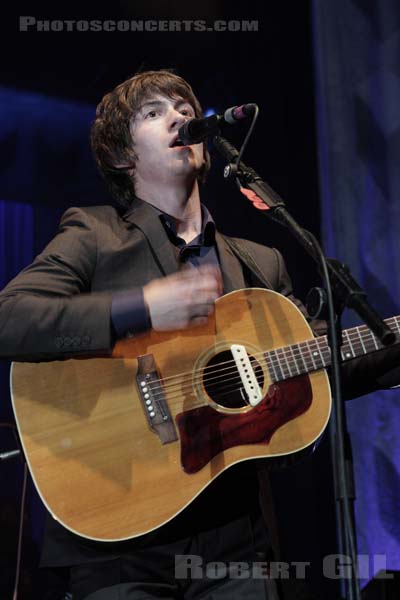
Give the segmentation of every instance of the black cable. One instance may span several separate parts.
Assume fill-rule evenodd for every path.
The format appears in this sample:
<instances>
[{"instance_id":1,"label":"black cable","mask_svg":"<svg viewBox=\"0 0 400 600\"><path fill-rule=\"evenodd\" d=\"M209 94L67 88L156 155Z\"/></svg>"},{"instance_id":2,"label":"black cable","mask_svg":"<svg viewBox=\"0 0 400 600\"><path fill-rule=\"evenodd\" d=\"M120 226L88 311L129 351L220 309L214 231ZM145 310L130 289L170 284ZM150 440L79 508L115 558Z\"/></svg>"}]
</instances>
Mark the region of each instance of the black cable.
<instances>
[{"instance_id":1,"label":"black cable","mask_svg":"<svg viewBox=\"0 0 400 600\"><path fill-rule=\"evenodd\" d=\"M27 465L25 461L24 465L23 484L21 498L20 514L19 525L18 542L17 551L16 568L15 581L13 593L13 600L18 600L18 591L20 575L21 560L22 550L23 526L24 522L24 512L26 495L27 481Z\"/></svg>"},{"instance_id":2,"label":"black cable","mask_svg":"<svg viewBox=\"0 0 400 600\"><path fill-rule=\"evenodd\" d=\"M24 522L24 514L26 495L28 470L26 462L24 462L23 479L19 519L19 525L16 562L15 579L12 600L18 600L18 590L20 577L22 549L23 528ZM3 451L0 455L0 459L4 460L18 456L22 453L20 450ZM13 430L14 435L16 438L16 428L14 424L5 422L1 422L0 427L5 427Z\"/></svg>"},{"instance_id":3,"label":"black cable","mask_svg":"<svg viewBox=\"0 0 400 600\"><path fill-rule=\"evenodd\" d=\"M337 475L339 479L339 492L341 492L340 501L343 509L346 526L347 538L350 554L352 570L354 574L354 579L349 581L354 581L356 600L361 600L357 569L356 542L354 536L354 532L351 515L346 474L346 468L344 451L343 424L343 407L341 383L341 364L339 360L340 352L336 327L336 316L334 306L332 290L325 256L318 242L313 234L307 230L303 229L312 242L321 266L322 275L325 285L327 296L329 334L331 350L331 376L334 400L333 405L336 422L338 459L338 471ZM350 586L349 593L349 600L353 599L353 591Z\"/></svg>"}]
</instances>

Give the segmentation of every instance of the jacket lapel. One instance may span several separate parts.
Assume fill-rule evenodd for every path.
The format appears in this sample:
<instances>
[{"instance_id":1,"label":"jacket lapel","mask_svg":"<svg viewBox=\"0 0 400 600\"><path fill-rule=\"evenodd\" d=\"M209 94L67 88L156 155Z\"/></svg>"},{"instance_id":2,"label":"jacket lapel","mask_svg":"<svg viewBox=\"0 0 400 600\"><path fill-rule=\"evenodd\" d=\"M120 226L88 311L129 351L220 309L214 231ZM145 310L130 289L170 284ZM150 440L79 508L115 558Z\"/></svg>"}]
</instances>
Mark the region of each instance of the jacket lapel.
<instances>
[{"instance_id":1,"label":"jacket lapel","mask_svg":"<svg viewBox=\"0 0 400 600\"><path fill-rule=\"evenodd\" d=\"M235 256L225 240L223 235L216 231L216 241L223 279L224 289L224 293L226 293L246 287L242 267L237 257Z\"/></svg>"},{"instance_id":2,"label":"jacket lapel","mask_svg":"<svg viewBox=\"0 0 400 600\"><path fill-rule=\"evenodd\" d=\"M169 275L176 272L179 267L176 256L171 243L155 209L147 203L137 198L135 198L133 207L122 217L127 221L132 223L143 232L149 243L155 260L158 264L161 271L164 275Z\"/></svg>"},{"instance_id":3,"label":"jacket lapel","mask_svg":"<svg viewBox=\"0 0 400 600\"><path fill-rule=\"evenodd\" d=\"M122 217L127 221L133 224L141 230L149 242L154 258L163 274L168 275L174 273L179 269L179 265L171 243L161 222L155 209L146 202L136 198L132 208ZM223 235L216 231L216 242L223 279L224 289L224 293L228 293L232 291L246 287L242 268L239 260L234 254L225 240Z\"/></svg>"}]
</instances>

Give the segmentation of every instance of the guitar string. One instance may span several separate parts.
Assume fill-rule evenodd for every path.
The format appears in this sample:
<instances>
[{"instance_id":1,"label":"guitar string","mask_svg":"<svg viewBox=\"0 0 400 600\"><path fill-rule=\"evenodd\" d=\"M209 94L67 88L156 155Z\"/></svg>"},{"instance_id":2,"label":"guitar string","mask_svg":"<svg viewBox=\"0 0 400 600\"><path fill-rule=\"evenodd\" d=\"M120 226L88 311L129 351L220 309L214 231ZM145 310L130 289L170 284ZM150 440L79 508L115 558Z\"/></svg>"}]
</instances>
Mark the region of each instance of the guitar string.
<instances>
[{"instance_id":1,"label":"guitar string","mask_svg":"<svg viewBox=\"0 0 400 600\"><path fill-rule=\"evenodd\" d=\"M217 393L219 397L238 391L244 387L243 385L237 386L236 382L241 383L240 373L234 377L224 380L224 385L219 388L226 391ZM182 399L182 393L185 393L185 388L191 388L194 393L193 382L189 382L185 385L182 385L176 394L169 392L168 403L171 407L182 405L184 400L187 402L187 398ZM159 385L155 386L147 386L153 391L153 396L152 401L157 401L157 397L164 396L163 388ZM209 405L209 403L198 399L196 396L190 403L190 409L194 409L200 407ZM256 379L259 384L262 385L263 379L265 381L264 373L256 375ZM270 377L270 385L279 381L272 378L267 364L265 364L266 370ZM289 373L289 376L294 377L304 373L304 369L302 372L295 375ZM212 390L207 390L208 395L212 398ZM154 392L155 389L159 389L161 392ZM318 370L318 369L311 369L307 372ZM178 402L172 401L176 398L178 398ZM285 375L282 368L282 375ZM231 384L226 385L227 381ZM219 385L214 383L213 385Z\"/></svg>"},{"instance_id":2,"label":"guitar string","mask_svg":"<svg viewBox=\"0 0 400 600\"><path fill-rule=\"evenodd\" d=\"M182 401L182 394L193 389L192 383L190 382L173 392L168 392L168 404L171 406L178 406ZM229 389L228 393L232 393L236 390L240 390L244 385L236 385L241 384L242 380L239 374L224 380L223 385L218 389L223 390ZM152 393L152 397L149 399L154 402L164 397L164 391L161 385L155 385L148 386ZM260 383L266 378L262 375L256 375L257 383ZM212 390L208 390L208 395L212 396ZM178 403L173 401L178 398ZM214 386L219 385L214 383ZM231 386L237 386L236 388ZM219 392L218 395L222 395Z\"/></svg>"},{"instance_id":3,"label":"guitar string","mask_svg":"<svg viewBox=\"0 0 400 600\"><path fill-rule=\"evenodd\" d=\"M263 352L251 354L251 358L256 359L268 355L268 362L274 368L278 367L283 372L288 371L288 377L293 377L297 374L291 372L294 365L299 374L305 372L302 365L299 370L299 364L309 362L310 364L306 366L310 368L313 363L310 353L313 353L313 358L330 359L330 350L326 345L321 347L321 344L315 344L316 339L312 338L311 339L291 346L274 349ZM152 383L162 383L166 387L180 384L182 378L188 377L193 378L193 373L203 373L203 381L208 382L215 378L208 376L216 373L225 375L229 373L223 373L232 367L237 367L233 358L228 361L224 361L216 365L206 366L198 371L189 371L158 379L151 380ZM174 379L178 379L175 385L168 382ZM302 346L306 346L307 353L305 354ZM281 354L273 357L270 353ZM292 355L297 351L300 353L296 356ZM227 367L221 368L222 365L230 365ZM343 348L342 353L346 354ZM309 346L313 343L313 347Z\"/></svg>"},{"instance_id":4,"label":"guitar string","mask_svg":"<svg viewBox=\"0 0 400 600\"><path fill-rule=\"evenodd\" d=\"M179 398L179 402L182 401L182 393L189 389L192 389L194 384L200 384L202 380L199 376L196 382L196 378L193 378L189 381L182 380L178 383L174 384L170 384L164 388L160 385L153 381L148 386L153 395L153 400L157 400L166 390L169 394L169 402L173 401L174 398ZM218 380L224 378L224 386L220 386L220 389L226 389L227 383L234 382L241 380L240 374L236 371L228 371L230 372L213 378L203 379L204 382L214 381L211 385L215 386L218 385ZM272 382L297 376L323 367L323 364L313 368L309 364L306 371L303 367L297 369L298 372L294 374L286 369L281 368L283 378L270 378ZM207 391L210 396L212 396L212 390L208 389ZM174 394L171 388L175 388L179 387ZM262 376L256 376L258 382ZM230 377L226 377L229 373Z\"/></svg>"},{"instance_id":5,"label":"guitar string","mask_svg":"<svg viewBox=\"0 0 400 600\"><path fill-rule=\"evenodd\" d=\"M159 385L164 383L162 379L149 380L146 386L153 391L156 388L161 390L159 395L162 395L166 390L170 395L173 388L179 388L178 397L186 388L191 388L196 384L200 385L201 383L206 384L217 385L219 380L223 379L224 383L234 380L241 379L239 372L234 361L225 361L233 364L231 366L220 369L214 369L213 373L218 373L218 375L213 377L202 377L202 369L199 370L188 372L189 375L185 377L180 377L176 383L169 383L166 385ZM262 362L264 362L267 370L269 369L267 363L264 358L264 361L260 360L259 365L262 366ZM289 376L293 376L290 373Z\"/></svg>"},{"instance_id":6,"label":"guitar string","mask_svg":"<svg viewBox=\"0 0 400 600\"><path fill-rule=\"evenodd\" d=\"M330 351L327 342L327 335L316 338L311 338L295 344L266 351L252 354L253 357L261 356L273 352L283 352L286 361L285 353L291 353L293 349L299 349L301 354L301 346L307 345L307 352L313 351L319 353L324 352L328 352L328 359L330 356ZM358 332L359 329L366 329L366 334L376 341L371 331L364 326L352 328L345 331L352 347L356 344L362 347ZM193 371L185 372L155 380L152 382L160 382L167 386L167 380L176 379L180 379L186 375L191 376ZM217 368L212 371L214 365L209 367L205 366L203 370L209 369L210 374L220 371L220 366L226 364L235 364L234 358L217 364ZM275 360L274 365L281 368L281 361L279 357L271 357L271 362ZM293 357L290 357L292 367L297 364L297 360L293 360ZM381 348L377 348L374 342L375 348L370 348L366 351L380 349L384 347L379 343ZM396 321L397 317L387 319L387 325L391 321ZM354 345L350 340L350 334L353 338L355 335ZM342 349L342 353L345 353L346 344ZM309 347L310 344L314 344L314 349ZM396 322L396 325L400 333L400 327ZM364 340L369 344L371 340ZM319 356L314 354L314 357Z\"/></svg>"},{"instance_id":7,"label":"guitar string","mask_svg":"<svg viewBox=\"0 0 400 600\"><path fill-rule=\"evenodd\" d=\"M220 387L220 390L229 390L222 393L218 392L218 397L228 393L231 394L235 391L238 391L244 387L241 380L240 375L229 379L229 386L224 381L224 385ZM182 403L188 399L183 399L181 395L185 392L184 386L175 393L169 393L168 400L168 405L172 407L181 405ZM270 380L270 385L279 382L271 378L265 377L264 373L256 376L257 382L262 386L264 382ZM152 402L157 401L160 397L164 396L161 386L156 386L155 389L162 390L158 393L156 391L151 399ZM197 406L204 406L208 404L208 402L201 401L196 403L197 396L195 399L190 402L190 408L193 408ZM207 393L212 399L212 393L207 389ZM193 386L187 386L194 393ZM179 401L174 402L175 398Z\"/></svg>"},{"instance_id":8,"label":"guitar string","mask_svg":"<svg viewBox=\"0 0 400 600\"><path fill-rule=\"evenodd\" d=\"M177 405L171 401L175 398L179 398L178 404L182 403L182 395L188 388L193 390L193 385L201 383L202 379L200 376L197 381L193 378L189 383L189 381L185 384L184 380L179 383L182 385L177 384L173 385L169 384L169 388L179 386L179 390L174 394L170 391L168 401L172 406ZM205 377L202 382L213 380L213 387L219 384L214 382L219 379L224 378L224 385L219 387L222 389L228 389L226 383L231 382L229 388L231 391L232 385L236 385L236 381L241 381L241 377L237 370L229 373L236 373L233 377L226 378L226 373L221 376L207 379ZM284 379L286 379L323 368L323 365L312 368L304 361L304 365L300 370L297 366L298 373L293 374L292 372L284 373L286 369L280 368ZM159 385L147 385L153 393L153 400L156 400L164 394L164 389ZM268 367L268 365L265 361L265 367L272 384L282 379L278 378L271 377L271 371ZM263 379L265 380L264 374L256 375L257 382L260 383ZM197 405L200 406L208 404L203 402L200 404L191 404L193 407ZM208 394L212 397L212 390L207 390ZM244 386L242 385L237 388L238 390ZM303 369L306 365L308 370ZM226 367L223 371L227 371ZM155 383L154 379L151 383ZM160 392L154 391L156 390L160 390ZM232 391L226 393L232 393Z\"/></svg>"},{"instance_id":9,"label":"guitar string","mask_svg":"<svg viewBox=\"0 0 400 600\"><path fill-rule=\"evenodd\" d=\"M312 351L309 347L310 342L315 342L314 349L317 345L321 360L323 360L321 352L328 352L328 357L330 357L330 350L326 345L326 336L321 336L318 338L312 338L309 340L291 346L283 347L279 349L272 350L275 352L281 350L283 354L289 369L289 375L293 377L297 375L291 375L288 358L285 354L289 352L293 355L290 358L290 364L296 364L297 370L299 370L296 358L294 356L294 350L299 350L301 351L300 346L306 344L308 352ZM357 340L354 340L361 349L365 352L367 352L366 344L369 345L372 340L377 347L376 337L364 326L359 328L358 327L345 331L348 339L348 343L352 348L352 343L349 338L356 336ZM232 394L235 389L236 382L239 378L241 382L240 374L235 376L225 380L223 389L225 390L223 393L219 392L219 397L229 394ZM156 395L163 396L163 390L160 385L154 385L157 383L163 383L162 379L151 381L151 389L153 390L158 389L162 390ZM184 386L183 384L178 393L169 397L168 402L175 397L179 397L179 403L171 403L171 406L176 405L180 405L182 402L182 391ZM195 398L195 401L190 403L190 408L194 409L197 407L206 406L209 404ZM392 318L386 322L394 321L397 328L400 332L400 328L398 323L396 317ZM282 373L285 377L284 368L281 366L279 358L275 361L278 363ZM360 334L362 329L370 339L366 339L365 335L363 341ZM221 372L222 370L226 370L229 368L220 369L219 365L211 372ZM263 373L259 375L256 375L257 382L264 377ZM233 359L229 361L225 361L225 364L231 364L235 362ZM167 384L167 387L175 387L179 384ZM266 371L270 374L267 364L265 364ZM192 388L193 386L193 380L188 384ZM325 342L324 346L321 350L321 342ZM243 389L243 385L236 388L238 390ZM169 379L172 379L180 376L170 376ZM346 345L341 349L344 354ZM228 386L226 385L227 381L232 382ZM158 399L153 397L152 401L156 401ZM275 381L270 377L272 384ZM305 361L304 359L304 365L308 368ZM220 376L212 379L218 379ZM207 368L208 367L204 367L203 371ZM372 349L376 350L379 348L374 348ZM269 354L268 353L260 353L262 354ZM147 387L150 387L149 383ZM200 382L201 378L199 378Z\"/></svg>"},{"instance_id":10,"label":"guitar string","mask_svg":"<svg viewBox=\"0 0 400 600\"><path fill-rule=\"evenodd\" d=\"M226 389L226 385L236 381L241 382L241 377L238 370L234 375L228 378L223 380L223 385L219 385L218 382L211 384L211 385L220 389ZM169 401L175 397L181 397L183 392L189 389L193 389L193 382L191 381L179 387L178 392L174 397L174 392L169 391ZM158 397L164 395L164 390L161 385L157 384L156 386L147 386L153 393L154 400ZM262 374L254 376L256 377L258 383L266 378L263 372ZM197 384L201 384L201 377L197 383ZM154 393L154 390L160 390L160 392ZM265 366L268 372L267 364ZM273 381L271 377L268 378Z\"/></svg>"},{"instance_id":11,"label":"guitar string","mask_svg":"<svg viewBox=\"0 0 400 600\"><path fill-rule=\"evenodd\" d=\"M186 386L184 385L179 389L177 389L175 394L170 391L168 401L171 406L180 405L182 402L182 395L185 391L185 387L191 389L193 389L192 383L188 383ZM232 377L228 380L224 380L224 386L220 387L220 389L229 390L223 393L233 393L235 390L236 381L241 383L240 375L236 375L236 377ZM164 392L160 385L152 386L151 389L153 393L152 402L157 401L157 399L164 395ZM191 402L191 407L194 408L197 406L203 406L207 404L201 401L200 403L196 402ZM261 383L260 378L262 381L262 375L256 376L258 383ZM243 385L239 385L236 389L237 390L243 389ZM208 390L209 395L212 396L212 390ZM173 400L177 397L178 401L176 404ZM275 380L271 378L271 383L275 383ZM218 394L221 395L221 392Z\"/></svg>"},{"instance_id":12,"label":"guitar string","mask_svg":"<svg viewBox=\"0 0 400 600\"><path fill-rule=\"evenodd\" d=\"M180 401L176 403L171 403L168 397L168 405L172 407L173 406L181 406L181 410L191 410L202 407L211 405L206 401L202 400L195 396L194 398L190 400L189 405L183 406L184 402L187 404L187 398L182 399L182 394L179 394ZM235 391L238 391L243 388L243 386L235 387L236 384L232 384L229 386L224 386L224 392L218 394L218 399L210 398L218 404L218 400L223 396L230 395ZM252 408L249 402L241 407L225 407L228 408L245 408L247 407ZM268 392L267 390L261 400L265 399ZM275 383L273 380L271 384Z\"/></svg>"},{"instance_id":13,"label":"guitar string","mask_svg":"<svg viewBox=\"0 0 400 600\"><path fill-rule=\"evenodd\" d=\"M220 398L225 395L232 394L236 390L243 389L243 385L236 388L236 381L240 379L240 375L235 377L231 378L227 381L231 381L230 385L226 385L226 380L222 389L226 390L223 392L219 391L218 397ZM169 397L167 402L172 406L181 405L183 401L182 396L183 386L178 392L178 393ZM190 409L195 409L198 407L207 406L209 403L198 399L196 396L190 403ZM152 385L151 388L154 389L158 389L162 390L159 393L155 392L154 396L159 395L157 396L163 395L163 391L160 385L156 386ZM255 377L260 384L259 378L262 382L263 373ZM177 403L170 401L177 397L180 399ZM152 402L157 401L157 397L153 397ZM269 368L265 365L268 373L269 373ZM271 383L274 383L274 379L273 381L271 377ZM192 383L188 385L192 388ZM283 374L284 376L283 369L281 369ZM185 398L186 403L188 398ZM364 349L365 351L365 344Z\"/></svg>"},{"instance_id":14,"label":"guitar string","mask_svg":"<svg viewBox=\"0 0 400 600\"><path fill-rule=\"evenodd\" d=\"M218 397L215 399L209 394L212 400L218 404L218 399L224 396L231 395L235 392L239 392L243 386L237 384L241 382L236 382L238 383L233 383L228 386L223 386L224 392L218 393ZM205 406L207 406L209 403L196 397L195 396L194 401L190 402L190 409ZM170 405L173 406L179 406L182 402L175 402ZM249 404L245 404L245 406L247 405Z\"/></svg>"},{"instance_id":15,"label":"guitar string","mask_svg":"<svg viewBox=\"0 0 400 600\"><path fill-rule=\"evenodd\" d=\"M251 356L255 358L266 354L273 369L278 367L284 376L292 377L309 371L304 371L304 367L299 365L299 359L304 360L304 364L312 358L301 353L302 348L305 344L308 354L314 353L313 359L319 357L323 360L330 357L330 351L326 344L326 335L319 338L313 338L296 344L259 353L255 353ZM163 378L151 380L151 384L159 383L163 384L165 389L181 384L187 374L193 383L193 373L199 374L199 381L208 382L214 379L224 377L229 374L224 372L231 368L231 366L236 367L234 359L219 363L214 369L214 365L209 367L205 366L199 371L190 371ZM357 337L356 344L363 348L361 341ZM272 351L276 354L281 353L274 358L270 354ZM174 379L178 379L177 383L167 383ZM208 377L215 373L219 373L217 377ZM297 373L291 371L295 365ZM294 354L297 350L299 354L296 358ZM342 348L342 353L346 354L345 348ZM230 366L222 368L220 367L225 364ZM367 346L370 342L365 340ZM323 368L323 364L318 368ZM307 364L307 368L311 366ZM200 376L203 372L203 377ZM286 364L282 360L286 362Z\"/></svg>"},{"instance_id":16,"label":"guitar string","mask_svg":"<svg viewBox=\"0 0 400 600\"><path fill-rule=\"evenodd\" d=\"M226 390L222 393L218 393L218 398L228 395L232 395L233 392L241 390L242 386L235 383L228 386L224 385L223 389ZM195 396L190 403L189 407L185 407L187 410L209 405L209 403L204 401L200 399ZM186 397L185 400L182 399L182 394L178 394L174 396L179 398L180 400L177 402L170 402L171 398L170 396L168 399L168 405L172 407L183 405L184 401L188 402ZM214 400L211 396L211 398L214 402L218 403L218 399ZM157 400L152 400L153 402Z\"/></svg>"},{"instance_id":17,"label":"guitar string","mask_svg":"<svg viewBox=\"0 0 400 600\"><path fill-rule=\"evenodd\" d=\"M237 384L231 383L228 387L226 384L227 380L233 382L239 380L239 378L241 382L240 374L225 380L224 385L221 389L229 390L219 394L219 396L228 394L232 394L235 389L233 386ZM170 406L178 405L182 403L182 393L184 389L185 385L182 385L177 394L169 396L168 401L172 405ZM164 392L160 385L152 385L151 388L153 390L158 389L162 391L154 393L154 396L162 396ZM191 402L191 408L195 408L198 406L204 406L208 404L201 401L199 402ZM301 374L305 374L303 370L302 372L294 375L290 373L289 374L290 377L294 377ZM171 400L177 397L179 398L178 403L171 403ZM189 382L186 387L193 388L193 382ZM263 374L256 376L257 381L263 378ZM238 390L243 389L243 385L236 388ZM270 374L269 370L267 365L265 365L267 372ZM273 384L276 380L270 378ZM157 400L157 398L153 396L153 401ZM285 375L281 367L282 374ZM152 383L155 383L154 379ZM318 367L321 368L323 367ZM318 369L313 369L316 370ZM305 371L308 372L310 371ZM218 378L213 378L216 379Z\"/></svg>"}]
</instances>

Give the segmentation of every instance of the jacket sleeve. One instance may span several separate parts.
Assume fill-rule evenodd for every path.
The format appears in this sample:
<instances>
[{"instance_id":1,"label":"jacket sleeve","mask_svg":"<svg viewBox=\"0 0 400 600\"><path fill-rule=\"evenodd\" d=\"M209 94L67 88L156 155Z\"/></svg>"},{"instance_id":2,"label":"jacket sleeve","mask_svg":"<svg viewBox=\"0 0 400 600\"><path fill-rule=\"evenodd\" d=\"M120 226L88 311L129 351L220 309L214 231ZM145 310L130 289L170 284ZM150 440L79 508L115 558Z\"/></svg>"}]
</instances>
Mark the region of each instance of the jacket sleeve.
<instances>
[{"instance_id":1,"label":"jacket sleeve","mask_svg":"<svg viewBox=\"0 0 400 600\"><path fill-rule=\"evenodd\" d=\"M343 397L348 400L381 389L388 389L400 384L400 344L397 343L391 347L374 352L365 356L350 360L343 363L342 368ZM278 250L272 249L276 256L276 276L271 279L275 290L291 299L307 319L316 336L325 335L327 331L327 325L325 321L319 320L310 320L305 307L301 301L294 297L291 279L287 271L283 257ZM262 262L259 255L256 260L261 268ZM268 277L272 278L269 272ZM254 255L259 253L254 251Z\"/></svg>"},{"instance_id":2,"label":"jacket sleeve","mask_svg":"<svg viewBox=\"0 0 400 600\"><path fill-rule=\"evenodd\" d=\"M112 345L110 318L111 293L91 293L91 278L96 265L97 251L95 218L87 211L83 209L71 208L63 215L58 234L35 260L9 283L0 294L0 357L18 360L40 360L59 357L66 358L70 353L95 354L109 353Z\"/></svg>"}]
</instances>

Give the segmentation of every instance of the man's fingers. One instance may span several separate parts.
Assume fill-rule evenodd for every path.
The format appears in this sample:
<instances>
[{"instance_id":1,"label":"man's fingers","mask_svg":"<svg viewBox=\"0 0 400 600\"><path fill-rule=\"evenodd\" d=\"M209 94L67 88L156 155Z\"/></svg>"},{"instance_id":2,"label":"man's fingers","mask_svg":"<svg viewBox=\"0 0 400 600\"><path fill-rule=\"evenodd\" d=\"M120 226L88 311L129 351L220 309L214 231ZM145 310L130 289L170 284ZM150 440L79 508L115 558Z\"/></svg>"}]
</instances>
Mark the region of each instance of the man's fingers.
<instances>
[{"instance_id":1,"label":"man's fingers","mask_svg":"<svg viewBox=\"0 0 400 600\"><path fill-rule=\"evenodd\" d=\"M198 326L205 325L208 323L208 319L207 317L203 317L197 316L199 317L193 317L190 321L190 325L193 326Z\"/></svg>"},{"instance_id":2,"label":"man's fingers","mask_svg":"<svg viewBox=\"0 0 400 600\"><path fill-rule=\"evenodd\" d=\"M214 302L209 303L203 302L205 303L197 303L190 306L189 313L189 317L191 320L196 317L207 317L214 313L215 308L214 306Z\"/></svg>"},{"instance_id":3,"label":"man's fingers","mask_svg":"<svg viewBox=\"0 0 400 600\"><path fill-rule=\"evenodd\" d=\"M204 325L209 317L214 311L214 302L222 293L222 280L218 269L212 264L198 268L192 268L184 270L164 278L154 280L144 287L144 296L149 312L153 328L160 331L179 329L194 325Z\"/></svg>"},{"instance_id":4,"label":"man's fingers","mask_svg":"<svg viewBox=\"0 0 400 600\"><path fill-rule=\"evenodd\" d=\"M184 269L173 275L170 277L179 278L183 280L187 280L222 282L222 279L220 271L217 266L211 265L203 265L199 267Z\"/></svg>"}]
</instances>

